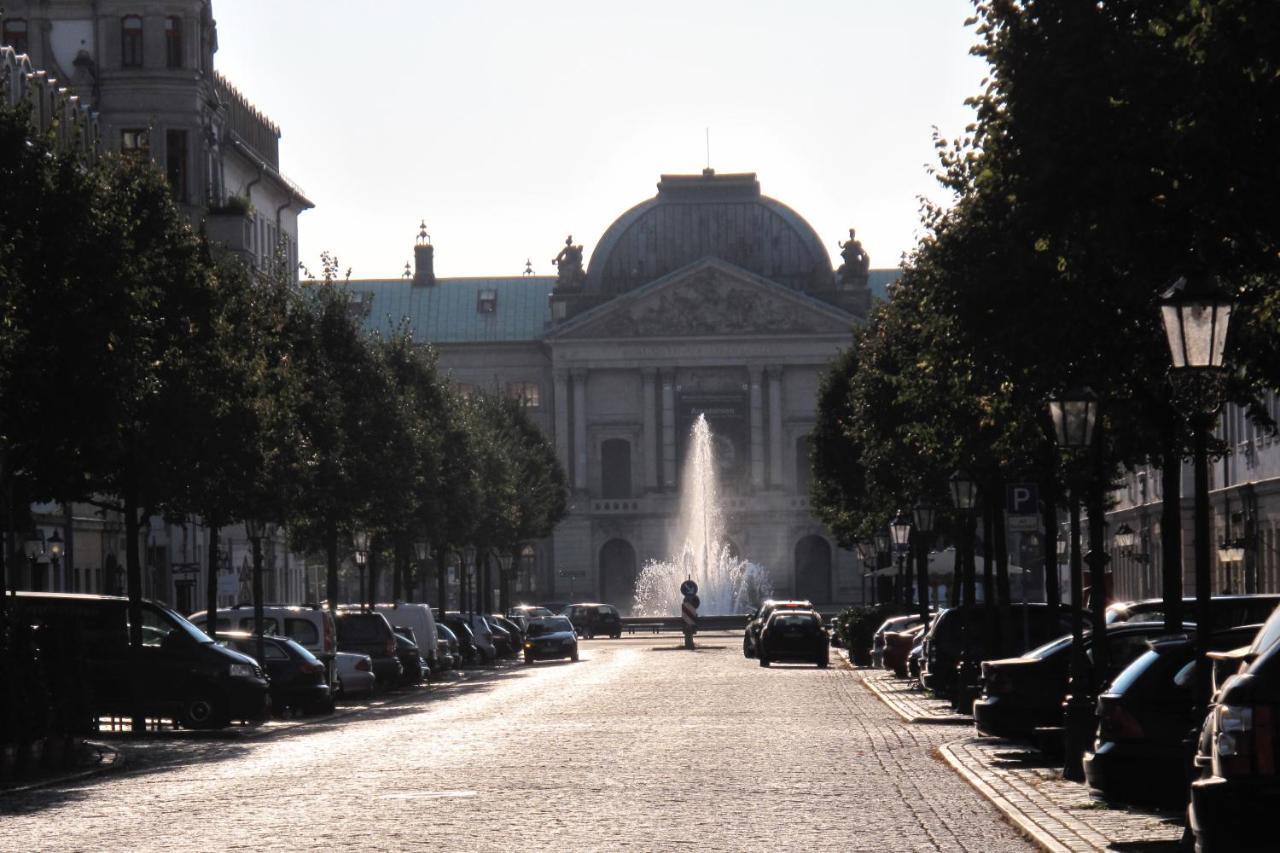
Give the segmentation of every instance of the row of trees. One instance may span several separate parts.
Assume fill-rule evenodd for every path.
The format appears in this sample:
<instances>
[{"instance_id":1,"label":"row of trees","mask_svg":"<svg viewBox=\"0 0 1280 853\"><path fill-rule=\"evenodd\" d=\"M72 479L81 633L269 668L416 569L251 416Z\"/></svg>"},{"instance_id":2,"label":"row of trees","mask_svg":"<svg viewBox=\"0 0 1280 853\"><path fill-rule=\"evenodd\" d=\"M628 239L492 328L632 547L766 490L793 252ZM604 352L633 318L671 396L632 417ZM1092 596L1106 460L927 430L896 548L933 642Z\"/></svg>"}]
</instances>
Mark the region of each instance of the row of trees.
<instances>
[{"instance_id":1,"label":"row of trees","mask_svg":"<svg viewBox=\"0 0 1280 853\"><path fill-rule=\"evenodd\" d=\"M966 470L981 484L986 565L985 600L1007 604L1009 590L1001 511L1006 481L1037 481L1045 507L1044 569L1050 602L1057 604L1055 540L1059 507L1081 499L1100 525L1105 492L1120 467L1151 463L1163 472L1164 593L1172 620L1181 621L1180 461L1189 451L1190 434L1167 376L1169 353L1159 319L1158 294L1180 276L1207 275L1228 286L1238 300L1230 350L1235 369L1222 392L1267 427L1264 393L1280 386L1280 211L1273 202L1280 181L1280 6L1265 0L995 0L975 3L976 53L990 64L983 90L971 99L975 121L958 140L937 139L937 178L951 196L946 205L923 204L923 238L905 260L903 275L825 381L814 444L813 505L846 545L868 538L900 509L917 502L946 503L951 472ZM1101 401L1100 427L1092 453L1063 457L1049 435L1045 401L1075 386L1089 386ZM963 546L972 525L954 517L942 531Z\"/></svg>"},{"instance_id":2,"label":"row of trees","mask_svg":"<svg viewBox=\"0 0 1280 853\"><path fill-rule=\"evenodd\" d=\"M135 608L142 594L138 531L150 516L199 516L212 531L208 566L213 601L218 528L245 520L287 528L293 548L326 556L328 604L336 605L339 563L351 552L353 531L370 533L370 571L390 561L398 593L426 586L409 571L415 543L428 543L441 567L450 551L471 544L483 556L512 553L548 533L565 512L566 480L551 445L516 400L484 395L460 398L440 376L432 351L414 343L408 327L383 336L367 335L343 288L336 260L328 257L320 280L298 287L282 264L272 275L253 272L239 259L214 253L172 202L164 176L151 164L108 155L91 167L62 155L44 139L33 138L24 108L0 110L0 311L0 479L10 549L31 524L25 509L33 500L86 501L124 516L128 594ZM135 645L142 624L134 613Z\"/></svg>"}]
</instances>

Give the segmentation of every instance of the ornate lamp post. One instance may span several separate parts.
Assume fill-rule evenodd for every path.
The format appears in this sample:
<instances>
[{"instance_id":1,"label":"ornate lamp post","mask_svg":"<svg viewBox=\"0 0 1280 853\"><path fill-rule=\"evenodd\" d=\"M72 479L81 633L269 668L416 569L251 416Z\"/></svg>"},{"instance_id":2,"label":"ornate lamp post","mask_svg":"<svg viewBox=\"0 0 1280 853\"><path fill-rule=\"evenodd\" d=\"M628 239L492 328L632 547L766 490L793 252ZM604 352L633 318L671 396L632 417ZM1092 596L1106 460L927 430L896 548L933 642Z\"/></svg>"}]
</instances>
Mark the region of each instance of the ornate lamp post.
<instances>
[{"instance_id":1,"label":"ornate lamp post","mask_svg":"<svg viewBox=\"0 0 1280 853\"><path fill-rule=\"evenodd\" d=\"M898 601L903 604L910 604L910 585L907 580L905 572L905 558L909 548L911 529L911 520L899 510L896 517L890 522L889 529L897 565Z\"/></svg>"},{"instance_id":2,"label":"ornate lamp post","mask_svg":"<svg viewBox=\"0 0 1280 853\"><path fill-rule=\"evenodd\" d=\"M917 603L922 620L928 625L930 613L928 563L928 551L936 517L936 508L924 502L914 505L913 514L917 536L917 587L919 599Z\"/></svg>"},{"instance_id":3,"label":"ornate lamp post","mask_svg":"<svg viewBox=\"0 0 1280 853\"><path fill-rule=\"evenodd\" d=\"M424 593L425 591L426 566L430 551L429 544L424 540L419 540L414 542L413 547L414 554L418 567L420 578L423 582ZM416 585L412 582L413 574L411 571L410 576L406 581L406 598L413 601L413 591Z\"/></svg>"},{"instance_id":4,"label":"ornate lamp post","mask_svg":"<svg viewBox=\"0 0 1280 853\"><path fill-rule=\"evenodd\" d=\"M1070 532L1069 543L1072 643L1068 694L1064 709L1064 724L1066 739L1064 778L1081 782L1084 778L1082 760L1092 731L1092 703L1083 639L1083 569L1080 548L1080 501L1077 486L1072 488L1069 501ZM1071 454L1093 450L1099 399L1088 388L1062 394L1048 403L1055 439L1061 452ZM1105 608L1104 596L1100 592L1100 578L1106 561L1100 547L1090 552L1094 583L1095 610ZM1094 624L1095 663L1103 637L1098 624ZM1105 631L1105 618L1097 620ZM1091 511L1091 528L1094 520Z\"/></svg>"},{"instance_id":5,"label":"ornate lamp post","mask_svg":"<svg viewBox=\"0 0 1280 853\"><path fill-rule=\"evenodd\" d=\"M246 534L250 540L252 549L252 585L255 644L256 657L259 663L265 667L265 642L263 638L264 626L261 541L264 534L264 526L259 520L247 519L244 523Z\"/></svg>"},{"instance_id":6,"label":"ornate lamp post","mask_svg":"<svg viewBox=\"0 0 1280 853\"><path fill-rule=\"evenodd\" d=\"M886 562L886 558L891 555L892 544L892 540L887 529L878 529L874 536L874 540L876 553L876 574L874 575L878 590L880 582L879 570L881 562ZM876 596L878 600L879 595L877 591Z\"/></svg>"},{"instance_id":7,"label":"ornate lamp post","mask_svg":"<svg viewBox=\"0 0 1280 853\"><path fill-rule=\"evenodd\" d=\"M58 579L61 572L61 562L64 552L64 541L56 529L47 541L48 552L50 559L50 565L48 585L50 591L58 591L59 583Z\"/></svg>"},{"instance_id":8,"label":"ornate lamp post","mask_svg":"<svg viewBox=\"0 0 1280 853\"><path fill-rule=\"evenodd\" d=\"M366 529L356 528L352 533L354 559L358 569L359 583L359 604L362 613L366 610L366 599L365 574L369 551L369 535Z\"/></svg>"},{"instance_id":9,"label":"ornate lamp post","mask_svg":"<svg viewBox=\"0 0 1280 853\"><path fill-rule=\"evenodd\" d=\"M980 662L974 656L979 651L969 637L970 619L976 616L976 586L972 555L973 543L973 527L972 514L979 501L979 487L977 481L965 471L957 470L951 477L949 483L952 501L959 517L960 535L956 552L957 564L963 559L961 586L961 627L962 637L961 650L956 672L955 707L964 709L967 703L969 686L977 684Z\"/></svg>"},{"instance_id":10,"label":"ornate lamp post","mask_svg":"<svg viewBox=\"0 0 1280 853\"><path fill-rule=\"evenodd\" d=\"M474 615L476 608L476 580L478 579L475 575L477 550L474 545L469 544L463 548L461 556L463 561L460 567L460 577L464 582L465 592L460 597L460 611L465 610Z\"/></svg>"},{"instance_id":11,"label":"ornate lamp post","mask_svg":"<svg viewBox=\"0 0 1280 853\"><path fill-rule=\"evenodd\" d=\"M1161 317L1171 353L1171 378L1180 407L1191 424L1193 435L1194 501L1193 527L1196 606L1196 690L1194 698L1197 726L1205 713L1209 696L1210 672L1207 657L1212 626L1211 597L1210 532L1207 453L1208 436L1222 402L1221 378L1225 371L1226 340L1235 303L1225 288L1208 275L1198 274L1179 278L1160 296Z\"/></svg>"}]
</instances>

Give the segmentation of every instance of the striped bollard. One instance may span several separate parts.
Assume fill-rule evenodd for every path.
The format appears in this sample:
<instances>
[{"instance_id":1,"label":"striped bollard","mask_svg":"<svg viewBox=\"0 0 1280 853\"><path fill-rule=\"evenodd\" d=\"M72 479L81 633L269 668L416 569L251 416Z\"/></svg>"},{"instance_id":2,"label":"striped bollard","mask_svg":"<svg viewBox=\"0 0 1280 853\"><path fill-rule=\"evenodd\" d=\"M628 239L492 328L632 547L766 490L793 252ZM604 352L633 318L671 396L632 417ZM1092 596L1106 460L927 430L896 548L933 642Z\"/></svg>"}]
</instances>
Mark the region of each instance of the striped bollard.
<instances>
[{"instance_id":1,"label":"striped bollard","mask_svg":"<svg viewBox=\"0 0 1280 853\"><path fill-rule=\"evenodd\" d=\"M689 650L694 649L693 636L697 628L697 610L700 604L700 600L697 595L698 586L692 579L688 579L681 586L680 590L683 596L682 607L682 615L684 639L684 647Z\"/></svg>"}]
</instances>

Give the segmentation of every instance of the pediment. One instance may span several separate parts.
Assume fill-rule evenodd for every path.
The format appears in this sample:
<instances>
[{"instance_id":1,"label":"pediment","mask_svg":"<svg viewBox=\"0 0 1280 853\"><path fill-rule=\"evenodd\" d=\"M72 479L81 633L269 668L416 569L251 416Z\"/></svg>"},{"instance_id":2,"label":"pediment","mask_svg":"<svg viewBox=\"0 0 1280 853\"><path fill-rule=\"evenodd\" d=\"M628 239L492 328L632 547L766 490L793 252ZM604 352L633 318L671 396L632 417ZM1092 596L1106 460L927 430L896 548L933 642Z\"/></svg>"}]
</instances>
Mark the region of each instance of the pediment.
<instances>
[{"instance_id":1,"label":"pediment","mask_svg":"<svg viewBox=\"0 0 1280 853\"><path fill-rule=\"evenodd\" d=\"M764 279L738 267L716 259L705 259L604 303L575 318L549 334L554 339L592 339L700 337L759 335L841 334L850 332L857 319L839 308Z\"/></svg>"}]
</instances>

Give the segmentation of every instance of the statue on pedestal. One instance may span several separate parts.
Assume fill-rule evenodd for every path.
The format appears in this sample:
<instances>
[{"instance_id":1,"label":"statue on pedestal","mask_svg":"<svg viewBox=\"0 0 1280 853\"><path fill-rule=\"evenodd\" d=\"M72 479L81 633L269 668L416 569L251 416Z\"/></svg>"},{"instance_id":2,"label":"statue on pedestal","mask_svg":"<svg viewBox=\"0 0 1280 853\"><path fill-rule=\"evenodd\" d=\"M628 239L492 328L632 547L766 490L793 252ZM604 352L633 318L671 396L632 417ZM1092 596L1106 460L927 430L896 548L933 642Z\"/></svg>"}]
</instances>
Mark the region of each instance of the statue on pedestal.
<instances>
[{"instance_id":1,"label":"statue on pedestal","mask_svg":"<svg viewBox=\"0 0 1280 853\"><path fill-rule=\"evenodd\" d=\"M848 241L838 243L843 261L837 272L837 279L840 287L851 289L863 289L868 286L869 274L869 258L860 241L856 239L855 229L850 228Z\"/></svg>"},{"instance_id":2,"label":"statue on pedestal","mask_svg":"<svg viewBox=\"0 0 1280 853\"><path fill-rule=\"evenodd\" d=\"M573 244L572 235L568 235L565 246L551 262L558 270L556 289L579 289L585 279L585 272L583 268L583 246Z\"/></svg>"}]
</instances>

